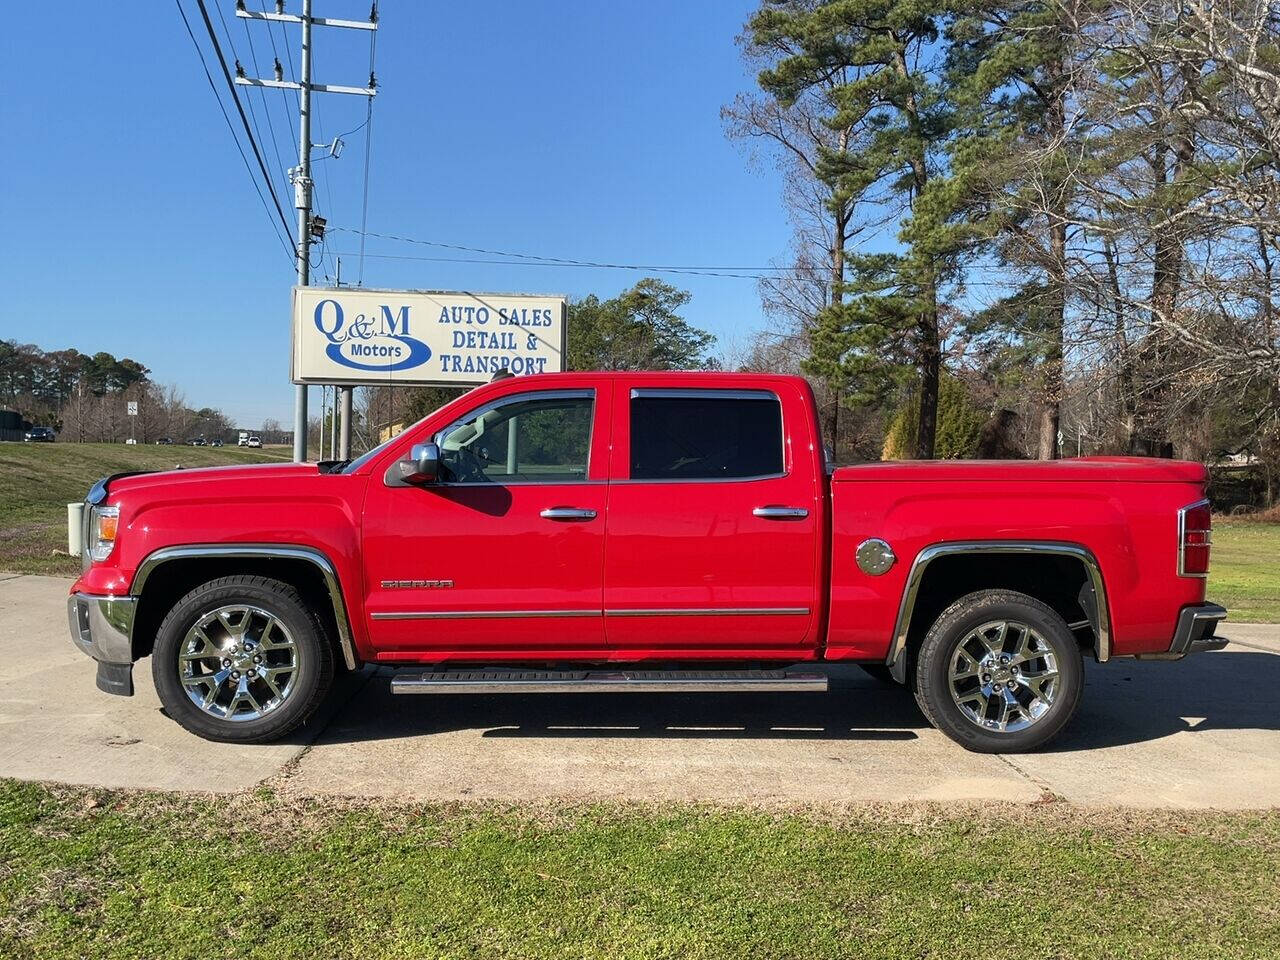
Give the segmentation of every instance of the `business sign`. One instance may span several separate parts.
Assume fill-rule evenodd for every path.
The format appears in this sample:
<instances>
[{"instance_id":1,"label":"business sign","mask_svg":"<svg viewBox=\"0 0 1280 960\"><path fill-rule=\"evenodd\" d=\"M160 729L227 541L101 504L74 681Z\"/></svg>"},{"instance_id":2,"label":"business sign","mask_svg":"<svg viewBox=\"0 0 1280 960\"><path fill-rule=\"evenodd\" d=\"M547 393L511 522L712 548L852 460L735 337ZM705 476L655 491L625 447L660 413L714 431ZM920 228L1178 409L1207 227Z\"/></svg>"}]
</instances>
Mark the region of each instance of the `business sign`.
<instances>
[{"instance_id":1,"label":"business sign","mask_svg":"<svg viewBox=\"0 0 1280 960\"><path fill-rule=\"evenodd\" d=\"M488 381L503 368L516 375L562 371L565 342L565 301L563 297L317 287L294 287L292 380L297 383L362 384L472 385Z\"/></svg>"}]
</instances>

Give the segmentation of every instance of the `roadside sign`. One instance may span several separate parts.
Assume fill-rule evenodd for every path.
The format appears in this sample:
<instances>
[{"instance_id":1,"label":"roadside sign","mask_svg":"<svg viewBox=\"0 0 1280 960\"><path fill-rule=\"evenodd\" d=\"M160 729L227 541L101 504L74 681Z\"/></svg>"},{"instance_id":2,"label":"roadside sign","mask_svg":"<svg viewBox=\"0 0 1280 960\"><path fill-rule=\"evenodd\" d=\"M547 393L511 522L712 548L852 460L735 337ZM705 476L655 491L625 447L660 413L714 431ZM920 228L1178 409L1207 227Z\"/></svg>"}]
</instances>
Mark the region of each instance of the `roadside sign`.
<instances>
[{"instance_id":1,"label":"roadside sign","mask_svg":"<svg viewBox=\"0 0 1280 960\"><path fill-rule=\"evenodd\" d=\"M137 416L138 412L138 401L127 401L127 416Z\"/></svg>"},{"instance_id":2,"label":"roadside sign","mask_svg":"<svg viewBox=\"0 0 1280 960\"><path fill-rule=\"evenodd\" d=\"M473 385L489 381L495 373L505 368L514 374L557 372L563 369L566 301L564 297L431 291L380 290L307 286L293 289L293 332L292 380L296 383L355 384Z\"/></svg>"}]
</instances>

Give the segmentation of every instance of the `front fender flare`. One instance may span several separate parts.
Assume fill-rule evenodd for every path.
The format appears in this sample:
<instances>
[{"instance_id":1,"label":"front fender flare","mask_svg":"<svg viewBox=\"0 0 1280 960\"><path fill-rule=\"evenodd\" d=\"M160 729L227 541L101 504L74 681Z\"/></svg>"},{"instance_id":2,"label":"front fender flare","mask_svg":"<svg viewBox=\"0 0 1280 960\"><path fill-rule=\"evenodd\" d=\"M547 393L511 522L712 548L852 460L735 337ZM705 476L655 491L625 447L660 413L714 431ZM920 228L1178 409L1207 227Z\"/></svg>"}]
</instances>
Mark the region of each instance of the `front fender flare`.
<instances>
[{"instance_id":1,"label":"front fender flare","mask_svg":"<svg viewBox=\"0 0 1280 960\"><path fill-rule=\"evenodd\" d=\"M339 644L348 670L357 670L358 663L352 638L351 626L340 582L335 567L326 554L317 548L291 544L255 544L193 544L160 548L148 555L135 572L129 593L136 597L141 597L148 578L165 563L185 559L274 558L300 560L311 563L319 570L326 585L337 626Z\"/></svg>"}]
</instances>

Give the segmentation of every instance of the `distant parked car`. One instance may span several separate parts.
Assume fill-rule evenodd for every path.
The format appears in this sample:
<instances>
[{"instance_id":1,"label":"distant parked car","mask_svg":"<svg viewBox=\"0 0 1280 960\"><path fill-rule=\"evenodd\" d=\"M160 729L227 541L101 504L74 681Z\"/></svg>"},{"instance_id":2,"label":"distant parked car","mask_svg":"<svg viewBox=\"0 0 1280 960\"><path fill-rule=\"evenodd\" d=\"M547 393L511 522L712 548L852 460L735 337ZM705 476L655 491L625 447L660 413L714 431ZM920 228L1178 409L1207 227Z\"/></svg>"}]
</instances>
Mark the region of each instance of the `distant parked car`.
<instances>
[{"instance_id":1,"label":"distant parked car","mask_svg":"<svg viewBox=\"0 0 1280 960\"><path fill-rule=\"evenodd\" d=\"M23 438L24 442L46 442L51 443L55 441L55 432L50 428L36 426L25 432Z\"/></svg>"},{"instance_id":2,"label":"distant parked car","mask_svg":"<svg viewBox=\"0 0 1280 960\"><path fill-rule=\"evenodd\" d=\"M202 437L195 437L197 438L192 438L188 441L188 445L195 446L205 446L207 441Z\"/></svg>"},{"instance_id":3,"label":"distant parked car","mask_svg":"<svg viewBox=\"0 0 1280 960\"><path fill-rule=\"evenodd\" d=\"M261 448L262 442L260 438L256 436L252 436L247 439L246 446L252 448Z\"/></svg>"},{"instance_id":4,"label":"distant parked car","mask_svg":"<svg viewBox=\"0 0 1280 960\"><path fill-rule=\"evenodd\" d=\"M214 439L207 444L212 447L222 447L224 444L223 440L219 439Z\"/></svg>"},{"instance_id":5,"label":"distant parked car","mask_svg":"<svg viewBox=\"0 0 1280 960\"><path fill-rule=\"evenodd\" d=\"M136 445L137 443L136 439L131 437L125 440L124 443L127 445Z\"/></svg>"},{"instance_id":6,"label":"distant parked car","mask_svg":"<svg viewBox=\"0 0 1280 960\"><path fill-rule=\"evenodd\" d=\"M174 441L168 437L161 437L155 441L155 445L173 445Z\"/></svg>"}]
</instances>

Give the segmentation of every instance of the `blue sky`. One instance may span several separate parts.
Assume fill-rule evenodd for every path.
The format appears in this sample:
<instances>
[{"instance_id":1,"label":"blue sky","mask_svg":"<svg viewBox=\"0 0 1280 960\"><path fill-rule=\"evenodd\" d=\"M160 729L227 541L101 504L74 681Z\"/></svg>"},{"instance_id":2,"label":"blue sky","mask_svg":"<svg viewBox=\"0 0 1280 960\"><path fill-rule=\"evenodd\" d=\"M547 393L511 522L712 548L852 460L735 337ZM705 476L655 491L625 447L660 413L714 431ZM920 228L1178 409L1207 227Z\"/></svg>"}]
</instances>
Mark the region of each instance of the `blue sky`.
<instances>
[{"instance_id":1,"label":"blue sky","mask_svg":"<svg viewBox=\"0 0 1280 960\"><path fill-rule=\"evenodd\" d=\"M378 95L374 111L367 229L374 232L558 257L662 264L761 265L784 255L790 238L777 177L769 164L753 168L740 148L724 138L718 109L754 84L733 41L755 4L747 0L622 3L492 0L470 3L383 0L377 50ZM191 404L219 406L244 425L291 420L292 388L288 382L288 303L293 270L243 167L173 2L77 4L55 18L42 3L8 8L0 61L5 148L0 154L0 338L131 356L151 366L153 379L180 384ZM362 276L367 286L614 295L644 272L368 259ZM717 335L724 352L764 325L754 280L682 276L666 278L692 292L687 318ZM317 208L332 226L360 226L364 131L350 135L342 158L317 164ZM361 86L369 65L367 33L316 28L316 81ZM252 93L269 169L283 182L264 115L269 111L285 167L296 154L296 115L273 90L264 102ZM315 141L355 128L365 119L363 98L317 94ZM234 0L206 0L220 35L219 6L241 59L252 73L245 24L233 18ZM333 231L326 250L343 254L343 281L356 280L358 237ZM314 0L316 15L364 19L369 0ZM374 239L369 254L468 256ZM261 71L271 69L267 26L249 24ZM182 0L199 38L206 41L195 0ZM285 28L296 59L297 26ZM271 28L287 70L280 27Z\"/></svg>"}]
</instances>

